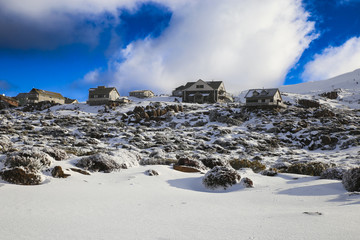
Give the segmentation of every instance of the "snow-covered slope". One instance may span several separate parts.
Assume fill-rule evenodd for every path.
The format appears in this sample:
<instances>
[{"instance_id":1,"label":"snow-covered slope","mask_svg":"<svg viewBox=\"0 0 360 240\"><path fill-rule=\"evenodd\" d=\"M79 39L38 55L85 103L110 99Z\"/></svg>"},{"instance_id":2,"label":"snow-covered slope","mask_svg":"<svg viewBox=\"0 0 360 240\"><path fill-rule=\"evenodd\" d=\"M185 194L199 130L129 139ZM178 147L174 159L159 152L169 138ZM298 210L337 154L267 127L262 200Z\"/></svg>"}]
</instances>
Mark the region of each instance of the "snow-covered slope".
<instances>
[{"instance_id":1,"label":"snow-covered slope","mask_svg":"<svg viewBox=\"0 0 360 240\"><path fill-rule=\"evenodd\" d=\"M281 86L280 90L284 92L295 93L305 94L312 93L320 93L337 90L341 89L341 90L353 92L360 92L360 69L357 70L334 77L326 80L307 82L298 84Z\"/></svg>"}]
</instances>

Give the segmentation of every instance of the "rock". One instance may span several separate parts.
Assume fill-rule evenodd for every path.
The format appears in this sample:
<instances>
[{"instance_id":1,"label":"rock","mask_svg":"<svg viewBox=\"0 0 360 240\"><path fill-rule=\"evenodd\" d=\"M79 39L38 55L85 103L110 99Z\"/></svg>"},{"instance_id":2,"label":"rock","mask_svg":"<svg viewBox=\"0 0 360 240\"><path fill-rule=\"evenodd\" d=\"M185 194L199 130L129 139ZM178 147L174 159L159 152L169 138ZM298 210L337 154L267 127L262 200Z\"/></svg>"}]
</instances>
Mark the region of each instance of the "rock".
<instances>
[{"instance_id":1,"label":"rock","mask_svg":"<svg viewBox=\"0 0 360 240\"><path fill-rule=\"evenodd\" d=\"M75 168L71 168L69 169L75 172L77 172L84 175L90 175L90 173L86 171L79 169Z\"/></svg>"},{"instance_id":2,"label":"rock","mask_svg":"<svg viewBox=\"0 0 360 240\"><path fill-rule=\"evenodd\" d=\"M55 178L66 178L71 175L69 174L65 174L62 169L61 166L55 166L51 172L52 176Z\"/></svg>"},{"instance_id":3,"label":"rock","mask_svg":"<svg viewBox=\"0 0 360 240\"><path fill-rule=\"evenodd\" d=\"M37 185L41 183L41 176L37 174L30 172L28 172L20 168L15 168L13 169L7 170L0 172L0 175L3 180L8 182L11 183L21 185Z\"/></svg>"},{"instance_id":4,"label":"rock","mask_svg":"<svg viewBox=\"0 0 360 240\"><path fill-rule=\"evenodd\" d=\"M275 168L269 168L269 169L262 171L261 172L262 175L269 176L276 176L278 174L278 170Z\"/></svg>"},{"instance_id":5,"label":"rock","mask_svg":"<svg viewBox=\"0 0 360 240\"><path fill-rule=\"evenodd\" d=\"M152 169L148 169L150 170L145 171L145 174L149 176L156 176L160 174L156 171Z\"/></svg>"},{"instance_id":6,"label":"rock","mask_svg":"<svg viewBox=\"0 0 360 240\"><path fill-rule=\"evenodd\" d=\"M355 167L357 168L353 168L347 171L343 174L342 183L345 189L350 192L359 192L360 190L360 167Z\"/></svg>"},{"instance_id":7,"label":"rock","mask_svg":"<svg viewBox=\"0 0 360 240\"><path fill-rule=\"evenodd\" d=\"M241 178L240 174L235 170L231 168L226 167L216 166L205 174L202 181L205 187L211 189L223 188L225 190L229 187L240 182Z\"/></svg>"},{"instance_id":8,"label":"rock","mask_svg":"<svg viewBox=\"0 0 360 240\"><path fill-rule=\"evenodd\" d=\"M202 172L202 171L196 168L187 166L175 165L173 167L174 171L175 170L188 173L201 172Z\"/></svg>"},{"instance_id":9,"label":"rock","mask_svg":"<svg viewBox=\"0 0 360 240\"><path fill-rule=\"evenodd\" d=\"M253 185L253 181L249 178L246 177L241 180L241 181L244 187L248 188L252 188L254 187Z\"/></svg>"}]
</instances>

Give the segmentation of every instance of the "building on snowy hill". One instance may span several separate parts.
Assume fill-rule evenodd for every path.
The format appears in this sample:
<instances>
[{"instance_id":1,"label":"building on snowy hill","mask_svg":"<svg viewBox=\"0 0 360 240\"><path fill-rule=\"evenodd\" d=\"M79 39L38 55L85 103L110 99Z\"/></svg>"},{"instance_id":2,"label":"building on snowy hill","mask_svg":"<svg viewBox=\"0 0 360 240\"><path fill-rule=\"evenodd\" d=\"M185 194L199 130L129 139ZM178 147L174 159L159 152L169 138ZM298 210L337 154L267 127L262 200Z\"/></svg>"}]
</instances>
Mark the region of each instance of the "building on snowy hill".
<instances>
[{"instance_id":1,"label":"building on snowy hill","mask_svg":"<svg viewBox=\"0 0 360 240\"><path fill-rule=\"evenodd\" d=\"M250 89L246 95L245 97L246 101L246 106L250 106L251 107L256 106L260 106L281 107L286 107L282 100L281 94L278 88L273 88L271 89Z\"/></svg>"},{"instance_id":2,"label":"building on snowy hill","mask_svg":"<svg viewBox=\"0 0 360 240\"><path fill-rule=\"evenodd\" d=\"M88 104L92 106L96 105L100 105L111 104L120 98L120 95L115 87L111 87L99 86L96 88L90 88L89 90L89 94L88 98L87 103Z\"/></svg>"},{"instance_id":3,"label":"building on snowy hill","mask_svg":"<svg viewBox=\"0 0 360 240\"><path fill-rule=\"evenodd\" d=\"M30 94L26 93L20 93L14 98L17 100L18 100L20 106L26 105L28 102L28 95Z\"/></svg>"},{"instance_id":4,"label":"building on snowy hill","mask_svg":"<svg viewBox=\"0 0 360 240\"><path fill-rule=\"evenodd\" d=\"M65 97L65 104L75 104L79 103L77 99L72 99Z\"/></svg>"},{"instance_id":5,"label":"building on snowy hill","mask_svg":"<svg viewBox=\"0 0 360 240\"><path fill-rule=\"evenodd\" d=\"M19 102L14 98L5 96L6 95L0 95L0 106L9 107L17 107L19 106Z\"/></svg>"},{"instance_id":6,"label":"building on snowy hill","mask_svg":"<svg viewBox=\"0 0 360 240\"><path fill-rule=\"evenodd\" d=\"M184 87L182 91L182 102L202 103L206 103L227 102L232 102L233 100L230 94L227 93L225 89L223 81L204 81L200 79L196 82L188 82Z\"/></svg>"},{"instance_id":7,"label":"building on snowy hill","mask_svg":"<svg viewBox=\"0 0 360 240\"><path fill-rule=\"evenodd\" d=\"M130 92L129 91L129 96L140 98L148 98L153 97L156 95L150 90L138 90Z\"/></svg>"},{"instance_id":8,"label":"building on snowy hill","mask_svg":"<svg viewBox=\"0 0 360 240\"><path fill-rule=\"evenodd\" d=\"M28 94L28 103L37 103L47 101L54 103L64 104L65 102L65 98L59 93L47 91L39 89L33 88Z\"/></svg>"},{"instance_id":9,"label":"building on snowy hill","mask_svg":"<svg viewBox=\"0 0 360 240\"><path fill-rule=\"evenodd\" d=\"M183 95L183 90L187 89L186 88L183 84L182 86L178 87L174 90L172 92L172 96L177 97L182 97Z\"/></svg>"}]
</instances>

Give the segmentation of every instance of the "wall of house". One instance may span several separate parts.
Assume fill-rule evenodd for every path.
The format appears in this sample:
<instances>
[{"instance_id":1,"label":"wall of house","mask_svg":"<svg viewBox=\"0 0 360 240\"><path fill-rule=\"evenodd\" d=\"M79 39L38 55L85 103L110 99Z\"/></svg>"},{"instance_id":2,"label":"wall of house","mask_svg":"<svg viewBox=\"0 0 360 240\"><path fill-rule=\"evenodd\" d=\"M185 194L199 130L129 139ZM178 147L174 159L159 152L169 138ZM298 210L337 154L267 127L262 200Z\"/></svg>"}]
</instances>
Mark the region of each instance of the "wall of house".
<instances>
[{"instance_id":1,"label":"wall of house","mask_svg":"<svg viewBox=\"0 0 360 240\"><path fill-rule=\"evenodd\" d=\"M41 102L48 101L56 103L63 104L65 103L65 99L58 98L43 94L33 93L29 93L28 102L31 103L37 103Z\"/></svg>"},{"instance_id":2,"label":"wall of house","mask_svg":"<svg viewBox=\"0 0 360 240\"><path fill-rule=\"evenodd\" d=\"M204 99L203 103L213 103L217 102L217 91L212 90L204 91L191 91L185 90L183 96L183 102L196 102L194 98L195 94L198 93L204 94L208 94L208 96L204 96L203 101Z\"/></svg>"}]
</instances>

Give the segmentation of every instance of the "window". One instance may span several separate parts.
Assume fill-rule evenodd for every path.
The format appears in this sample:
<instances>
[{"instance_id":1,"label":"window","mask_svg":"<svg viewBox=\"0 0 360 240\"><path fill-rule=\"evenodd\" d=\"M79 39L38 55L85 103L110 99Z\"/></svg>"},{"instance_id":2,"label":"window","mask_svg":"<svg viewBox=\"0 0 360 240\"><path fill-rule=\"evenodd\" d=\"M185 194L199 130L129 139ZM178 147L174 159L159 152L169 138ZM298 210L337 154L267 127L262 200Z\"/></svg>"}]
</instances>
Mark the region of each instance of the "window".
<instances>
[{"instance_id":1,"label":"window","mask_svg":"<svg viewBox=\"0 0 360 240\"><path fill-rule=\"evenodd\" d=\"M273 102L273 99L270 99L270 102Z\"/></svg>"},{"instance_id":2,"label":"window","mask_svg":"<svg viewBox=\"0 0 360 240\"><path fill-rule=\"evenodd\" d=\"M265 99L260 99L262 100L260 101L264 103L265 101Z\"/></svg>"},{"instance_id":3,"label":"window","mask_svg":"<svg viewBox=\"0 0 360 240\"><path fill-rule=\"evenodd\" d=\"M196 85L196 88L204 88L204 85Z\"/></svg>"}]
</instances>

